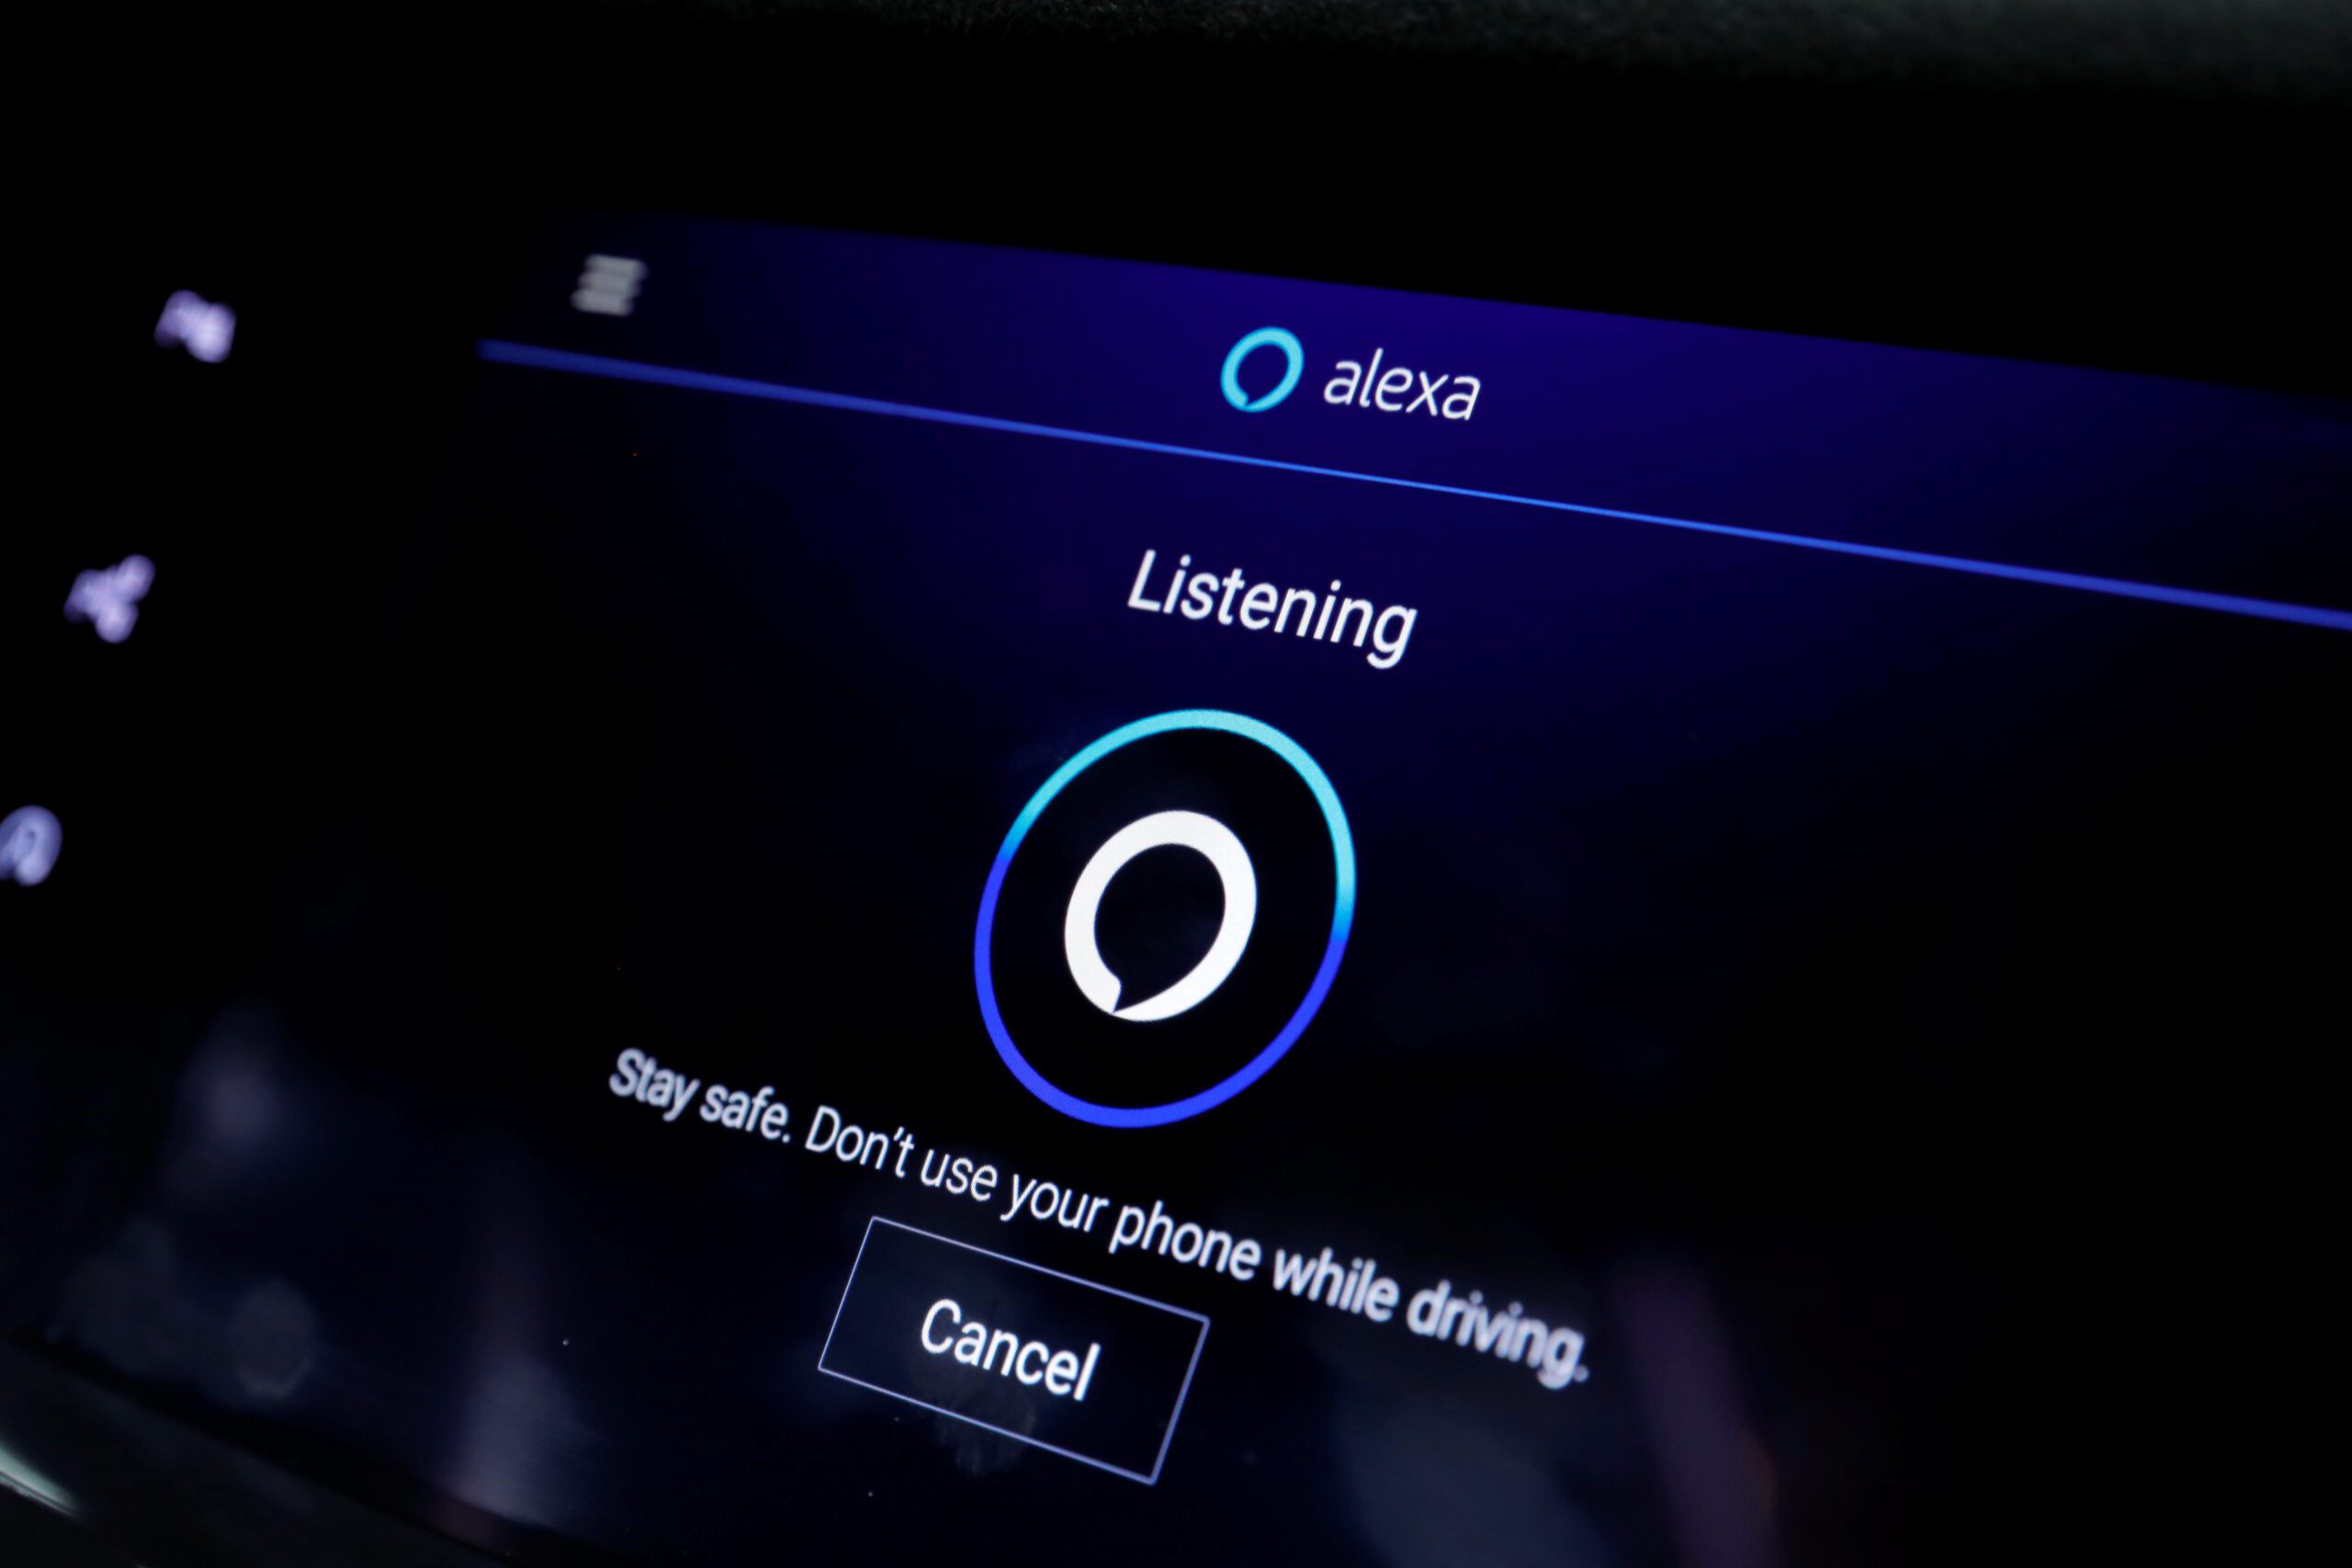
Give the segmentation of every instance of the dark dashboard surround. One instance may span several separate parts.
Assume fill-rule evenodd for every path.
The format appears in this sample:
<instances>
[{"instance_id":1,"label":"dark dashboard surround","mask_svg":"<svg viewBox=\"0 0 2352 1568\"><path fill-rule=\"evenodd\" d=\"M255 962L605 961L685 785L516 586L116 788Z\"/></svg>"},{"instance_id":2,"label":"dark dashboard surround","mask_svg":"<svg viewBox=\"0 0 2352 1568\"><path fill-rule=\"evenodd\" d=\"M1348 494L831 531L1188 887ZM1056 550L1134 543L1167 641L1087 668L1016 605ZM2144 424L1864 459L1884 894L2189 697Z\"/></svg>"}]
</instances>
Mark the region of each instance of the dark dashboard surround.
<instances>
[{"instance_id":1,"label":"dark dashboard surround","mask_svg":"<svg viewBox=\"0 0 2352 1568\"><path fill-rule=\"evenodd\" d=\"M586 204L832 224L2301 388L2341 389L2347 337L2329 197L2347 144L2352 18L2326 4L2070 6L1702 0L1342 0L1136 6L963 0L523 3L284 15L231 7L202 21L52 23L76 111L33 181L34 197L93 240L285 253L410 235L439 255L525 238L536 212Z\"/></svg>"}]
</instances>

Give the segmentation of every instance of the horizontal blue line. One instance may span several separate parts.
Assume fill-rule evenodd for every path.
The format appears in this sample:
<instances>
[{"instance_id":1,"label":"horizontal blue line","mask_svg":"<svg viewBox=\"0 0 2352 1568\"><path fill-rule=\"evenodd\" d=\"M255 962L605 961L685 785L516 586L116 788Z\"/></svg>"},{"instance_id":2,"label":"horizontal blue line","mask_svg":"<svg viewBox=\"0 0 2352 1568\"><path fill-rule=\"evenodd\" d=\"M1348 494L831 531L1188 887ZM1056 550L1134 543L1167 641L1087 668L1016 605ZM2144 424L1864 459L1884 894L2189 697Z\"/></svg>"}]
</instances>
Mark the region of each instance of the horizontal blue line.
<instances>
[{"instance_id":1,"label":"horizontal blue line","mask_svg":"<svg viewBox=\"0 0 2352 1568\"><path fill-rule=\"evenodd\" d=\"M477 353L488 362L745 397L1263 468L1566 513L2336 630L2352 632L2352 610L2342 610L1694 520L1340 468L952 411L513 343L483 339Z\"/></svg>"}]
</instances>

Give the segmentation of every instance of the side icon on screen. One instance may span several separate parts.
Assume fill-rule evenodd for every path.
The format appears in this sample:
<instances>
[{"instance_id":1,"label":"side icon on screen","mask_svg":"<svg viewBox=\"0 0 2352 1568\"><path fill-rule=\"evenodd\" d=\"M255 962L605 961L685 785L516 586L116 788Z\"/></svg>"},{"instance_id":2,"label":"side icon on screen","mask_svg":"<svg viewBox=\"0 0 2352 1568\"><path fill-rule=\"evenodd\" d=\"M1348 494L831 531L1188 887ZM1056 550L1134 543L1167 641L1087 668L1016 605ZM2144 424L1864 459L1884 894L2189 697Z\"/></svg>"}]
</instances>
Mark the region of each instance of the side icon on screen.
<instances>
[{"instance_id":1,"label":"side icon on screen","mask_svg":"<svg viewBox=\"0 0 2352 1568\"><path fill-rule=\"evenodd\" d=\"M0 818L0 881L12 881L26 886L37 886L48 877L57 860L62 844L62 828L55 815L40 806L25 806Z\"/></svg>"}]
</instances>

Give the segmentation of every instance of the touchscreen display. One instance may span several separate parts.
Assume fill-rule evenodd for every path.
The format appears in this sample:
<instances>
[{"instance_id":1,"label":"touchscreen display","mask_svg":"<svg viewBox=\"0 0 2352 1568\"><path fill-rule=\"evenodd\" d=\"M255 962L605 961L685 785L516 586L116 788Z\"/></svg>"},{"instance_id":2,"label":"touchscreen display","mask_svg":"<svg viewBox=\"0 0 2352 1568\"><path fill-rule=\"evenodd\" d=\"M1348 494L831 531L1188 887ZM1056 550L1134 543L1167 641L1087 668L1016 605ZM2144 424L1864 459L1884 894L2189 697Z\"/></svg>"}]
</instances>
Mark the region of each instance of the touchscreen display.
<instances>
[{"instance_id":1,"label":"touchscreen display","mask_svg":"<svg viewBox=\"0 0 2352 1568\"><path fill-rule=\"evenodd\" d=\"M2037 1498L2143 1450L2204 1343L2278 1283L2278 1243L2310 1231L2311 1057L2342 1045L2352 416L2328 400L2044 365L1058 255L693 220L584 217L560 226L480 337L399 527L351 531L338 499L394 479L355 470L266 515L160 502L51 533L19 517L6 603L24 720L0 738L0 1303L13 1365L54 1368L460 1541L532 1560L1718 1564L1982 1558ZM235 317L193 293L165 308L153 354L191 400L240 372ZM41 1434L9 1430L0 1458L37 1485ZM209 459L177 446L153 494Z\"/></svg>"}]
</instances>

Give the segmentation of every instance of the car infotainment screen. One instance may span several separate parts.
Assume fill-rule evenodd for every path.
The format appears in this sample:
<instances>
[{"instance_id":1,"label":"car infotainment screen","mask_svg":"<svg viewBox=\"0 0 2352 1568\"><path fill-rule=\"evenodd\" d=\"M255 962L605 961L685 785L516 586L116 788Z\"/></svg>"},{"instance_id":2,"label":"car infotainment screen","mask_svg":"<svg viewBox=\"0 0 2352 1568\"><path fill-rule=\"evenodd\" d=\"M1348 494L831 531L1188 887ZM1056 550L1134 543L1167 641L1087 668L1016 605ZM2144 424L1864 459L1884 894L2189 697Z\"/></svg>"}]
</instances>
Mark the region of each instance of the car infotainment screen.
<instances>
[{"instance_id":1,"label":"car infotainment screen","mask_svg":"<svg viewBox=\"0 0 2352 1568\"><path fill-rule=\"evenodd\" d=\"M318 333L202 290L160 293L135 391L153 440L89 482L140 499L51 526L18 518L0 592L13 693L0 740L0 1382L60 1377L454 1542L521 1561L1685 1564L1984 1560L2036 1499L2167 1443L2165 1414L2322 1233L2314 1060L2340 1046L2352 849L2352 406L2307 394L1153 265L749 223L588 214L560 221L442 371L437 440L322 473L287 430L337 430L351 384L417 375L421 346ZM0 1425L0 1472L72 1513L62 1424ZM304 483L203 483L289 462Z\"/></svg>"}]
</instances>

